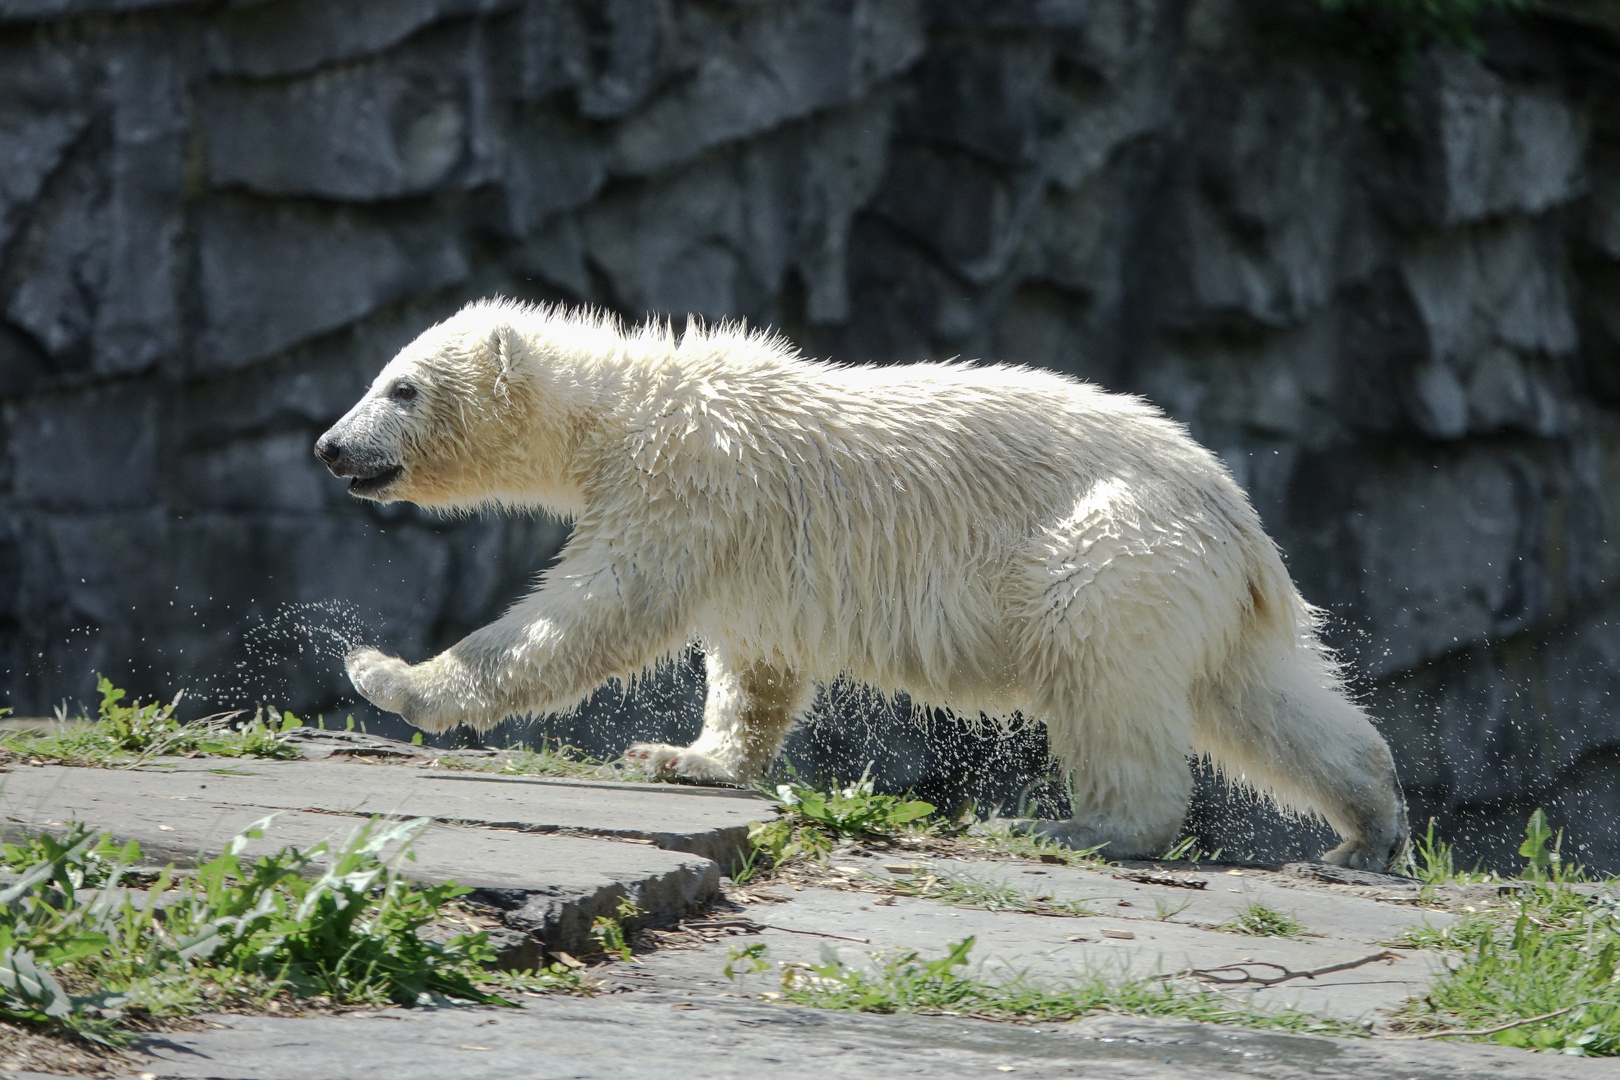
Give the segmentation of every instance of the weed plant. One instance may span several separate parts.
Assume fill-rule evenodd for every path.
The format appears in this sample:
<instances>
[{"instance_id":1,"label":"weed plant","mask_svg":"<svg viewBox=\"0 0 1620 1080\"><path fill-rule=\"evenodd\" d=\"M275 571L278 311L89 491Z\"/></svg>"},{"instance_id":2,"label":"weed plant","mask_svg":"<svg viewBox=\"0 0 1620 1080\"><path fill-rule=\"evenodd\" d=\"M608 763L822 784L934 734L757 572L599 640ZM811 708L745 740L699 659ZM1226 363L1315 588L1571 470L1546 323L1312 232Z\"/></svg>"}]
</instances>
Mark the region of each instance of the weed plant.
<instances>
[{"instance_id":1,"label":"weed plant","mask_svg":"<svg viewBox=\"0 0 1620 1080\"><path fill-rule=\"evenodd\" d=\"M1614 881L1591 882L1580 865L1566 864L1560 851L1562 836L1552 831L1539 809L1530 818L1520 853L1526 860L1522 880L1505 887L1509 895L1485 911L1469 914L1451 927L1417 929L1406 934L1405 944L1448 952L1448 970L1424 997L1408 1003L1401 1016L1413 1031L1432 1035L1445 1031L1511 1046L1604 1056L1620 1055L1620 897Z\"/></svg>"},{"instance_id":2,"label":"weed plant","mask_svg":"<svg viewBox=\"0 0 1620 1080\"><path fill-rule=\"evenodd\" d=\"M881 1013L924 1013L1039 1022L1072 1020L1096 1012L1173 1018L1300 1033L1365 1035L1364 1028L1295 1010L1270 1012L1246 1007L1212 992L1182 987L1163 980L1111 980L1099 974L1086 974L1064 981L1036 980L1021 972L1002 980L986 980L970 971L973 936L951 944L943 956L928 960L915 951L873 956L870 969L845 963L831 945L823 945L820 965L781 965L781 992L768 995L796 1004L819 1008ZM763 942L733 952L725 971L733 979L768 973L772 968Z\"/></svg>"},{"instance_id":3,"label":"weed plant","mask_svg":"<svg viewBox=\"0 0 1620 1080\"><path fill-rule=\"evenodd\" d=\"M269 817L232 840L224 853L183 876L164 868L144 893L120 887L142 855L138 844L115 845L106 835L73 824L62 839L45 836L4 848L4 862L19 875L0 895L0 1018L105 1042L120 1040L131 1024L223 1007L255 1009L281 996L328 1005L422 1004L444 999L510 1005L490 984L528 990L579 989L580 977L561 967L493 980L484 967L495 957L482 931L436 942L422 933L464 889L452 883L423 887L408 883L395 868L426 821L367 822L343 848L283 849L253 860L243 854L249 841L261 838Z\"/></svg>"},{"instance_id":4,"label":"weed plant","mask_svg":"<svg viewBox=\"0 0 1620 1080\"><path fill-rule=\"evenodd\" d=\"M995 828L965 836L966 822L945 820L931 803L876 792L869 765L859 780L846 786L835 780L826 789L802 782L794 775L773 790L779 801L776 820L749 823L750 848L732 877L739 884L762 872L769 872L795 859L823 862L837 844L861 841L886 843L902 837L950 836L963 845L991 854L1008 855L1046 863L1097 868L1107 864L1099 856L1102 846L1081 850L1072 849L1045 838Z\"/></svg>"},{"instance_id":5,"label":"weed plant","mask_svg":"<svg viewBox=\"0 0 1620 1080\"><path fill-rule=\"evenodd\" d=\"M1417 879L1426 887L1478 883L1499 880L1495 873L1481 869L1478 863L1470 870L1457 870L1454 850L1451 845L1436 835L1436 823L1434 818L1430 818L1424 835L1414 839L1401 870L1409 876Z\"/></svg>"},{"instance_id":6,"label":"weed plant","mask_svg":"<svg viewBox=\"0 0 1620 1080\"><path fill-rule=\"evenodd\" d=\"M303 725L295 715L260 708L251 719L241 721L237 712L187 723L176 716L180 695L167 705L159 702L123 704L126 693L101 676L97 686L101 698L94 721L82 716L76 724L59 711L60 730L47 736L17 731L0 735L0 750L26 759L84 766L130 767L165 755L243 757L290 759L300 757L300 751L286 740L285 734Z\"/></svg>"},{"instance_id":7,"label":"weed plant","mask_svg":"<svg viewBox=\"0 0 1620 1080\"><path fill-rule=\"evenodd\" d=\"M762 858L771 870L796 857L821 862L839 841L853 841L927 830L925 819L936 811L931 803L876 793L869 766L858 782L842 787L836 779L828 791L794 780L776 787L780 813L774 821L750 823L749 837L753 851L745 874L751 874Z\"/></svg>"}]
</instances>

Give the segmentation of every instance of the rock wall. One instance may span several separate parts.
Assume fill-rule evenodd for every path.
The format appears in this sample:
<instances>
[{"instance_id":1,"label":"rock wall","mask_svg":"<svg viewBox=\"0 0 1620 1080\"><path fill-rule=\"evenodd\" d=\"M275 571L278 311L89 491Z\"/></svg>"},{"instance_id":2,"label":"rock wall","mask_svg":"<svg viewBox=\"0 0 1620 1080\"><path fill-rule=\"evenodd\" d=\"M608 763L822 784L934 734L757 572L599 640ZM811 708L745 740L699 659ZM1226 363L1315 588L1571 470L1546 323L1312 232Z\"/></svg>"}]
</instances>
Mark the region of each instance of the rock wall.
<instances>
[{"instance_id":1,"label":"rock wall","mask_svg":"<svg viewBox=\"0 0 1620 1080\"><path fill-rule=\"evenodd\" d=\"M318 467L308 448L400 344L468 298L493 293L772 324L818 356L883 362L958 355L1045 365L1154 398L1221 453L1252 494L1397 750L1417 823L1435 814L1468 856L1501 857L1532 806L1549 805L1593 863L1620 870L1620 716L1620 305L1620 137L1613 108L1619 45L1596 2L1485 26L1483 50L1430 49L1406 83L1350 48L1361 29L1300 0L364 0L338 7L321 0L0 0L0 698L26 714L87 693L96 670L148 695L188 687L222 705L268 697L308 711L350 708L329 649L288 627L352 622L408 657L442 646L498 611L562 542L557 523L510 518L451 520L354 504ZM800 735L797 755L832 769L877 756L891 783L1008 799L1042 773L1039 732L1003 742L947 726L941 749L891 721L847 730L828 720ZM565 729L614 750L638 727L690 727L693 679L676 676L649 704L606 699ZM1207 783L1193 817L1207 844L1277 849L1277 821Z\"/></svg>"}]
</instances>

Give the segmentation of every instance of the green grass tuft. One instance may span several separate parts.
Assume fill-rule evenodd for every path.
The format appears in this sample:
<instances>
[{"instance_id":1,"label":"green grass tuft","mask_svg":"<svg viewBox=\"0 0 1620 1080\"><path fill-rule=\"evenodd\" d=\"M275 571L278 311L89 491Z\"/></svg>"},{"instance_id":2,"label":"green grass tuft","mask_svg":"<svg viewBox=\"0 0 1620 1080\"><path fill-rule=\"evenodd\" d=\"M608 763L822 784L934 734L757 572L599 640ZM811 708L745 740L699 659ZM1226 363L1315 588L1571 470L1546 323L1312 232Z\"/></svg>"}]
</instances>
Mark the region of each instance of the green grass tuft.
<instances>
[{"instance_id":1,"label":"green grass tuft","mask_svg":"<svg viewBox=\"0 0 1620 1080\"><path fill-rule=\"evenodd\" d=\"M1204 850L1200 845L1197 836L1186 836L1172 845L1162 854L1161 859L1168 861L1185 861L1197 864L1204 861L1219 861L1225 849L1217 848L1212 852Z\"/></svg>"},{"instance_id":2,"label":"green grass tuft","mask_svg":"<svg viewBox=\"0 0 1620 1080\"><path fill-rule=\"evenodd\" d=\"M498 773L502 775L623 781L653 780L642 771L626 769L612 762L594 757L558 739L543 739L536 748L511 748L498 758L479 759L443 758L438 764L447 769Z\"/></svg>"},{"instance_id":3,"label":"green grass tuft","mask_svg":"<svg viewBox=\"0 0 1620 1080\"><path fill-rule=\"evenodd\" d=\"M899 894L950 904L983 908L987 910L1082 917L1095 915L1084 900L1055 900L1046 895L1028 892L1005 882L989 881L966 875L914 875L887 882L890 890Z\"/></svg>"},{"instance_id":4,"label":"green grass tuft","mask_svg":"<svg viewBox=\"0 0 1620 1080\"><path fill-rule=\"evenodd\" d=\"M28 759L82 766L129 767L162 756L209 756L293 759L302 756L285 738L286 733L304 725L295 715L260 708L251 719L239 720L243 713L231 713L187 723L175 716L180 697L166 705L159 702L122 704L127 694L104 677L97 678L101 700L94 721L82 716L77 723L59 714L62 729L48 736L16 731L0 735L0 751Z\"/></svg>"},{"instance_id":5,"label":"green grass tuft","mask_svg":"<svg viewBox=\"0 0 1620 1080\"><path fill-rule=\"evenodd\" d=\"M820 965L781 965L781 992L768 995L809 1007L880 1013L928 1013L1023 1021L1064 1021L1099 1012L1182 1019L1300 1033L1366 1035L1362 1027L1295 1010L1265 1011L1240 1005L1211 991L1184 988L1164 980L1113 980L1090 973L1065 981L1035 980L1020 972L998 982L980 978L968 972L974 937L951 944L943 956L927 960L914 951L873 957L872 969L845 964L833 947L824 946ZM770 971L768 952L761 943L731 955L727 974L735 979Z\"/></svg>"},{"instance_id":6,"label":"green grass tuft","mask_svg":"<svg viewBox=\"0 0 1620 1080\"><path fill-rule=\"evenodd\" d=\"M1415 837L1401 869L1406 875L1417 879L1426 886L1479 883L1498 879L1495 874L1481 869L1477 863L1471 870L1457 870L1454 850L1451 845L1436 835L1436 820L1430 817L1424 836Z\"/></svg>"},{"instance_id":7,"label":"green grass tuft","mask_svg":"<svg viewBox=\"0 0 1620 1080\"><path fill-rule=\"evenodd\" d=\"M1590 883L1581 867L1564 863L1560 850L1562 836L1550 830L1544 813L1539 809L1530 817L1520 854L1527 859L1522 881L1510 885L1505 899L1444 929L1426 927L1407 932L1404 945L1446 951L1449 969L1423 998L1407 1003L1400 1016L1413 1032L1489 1040L1504 1045L1588 1055L1620 1056L1620 882Z\"/></svg>"},{"instance_id":8,"label":"green grass tuft","mask_svg":"<svg viewBox=\"0 0 1620 1080\"><path fill-rule=\"evenodd\" d=\"M962 837L963 842L991 854L1006 855L1043 862L1092 869L1101 869L1109 865L1102 853L1106 845L1083 849L1073 849L1044 837L1012 832L1003 828L994 828Z\"/></svg>"},{"instance_id":9,"label":"green grass tuft","mask_svg":"<svg viewBox=\"0 0 1620 1080\"><path fill-rule=\"evenodd\" d=\"M465 890L452 882L424 888L407 882L394 867L426 822L369 821L343 848L283 849L252 860L243 854L248 841L261 837L270 817L233 839L224 853L183 876L164 868L144 892L123 888L141 854L138 844L115 845L106 835L72 824L62 839L45 836L3 848L3 861L18 877L0 893L0 1019L105 1042L119 1042L130 1021L224 1008L257 1009L280 997L330 1004L419 1004L441 999L510 1005L497 989L580 989L580 977L564 968L494 977L484 966L495 958L482 931L436 942L422 933Z\"/></svg>"}]
</instances>

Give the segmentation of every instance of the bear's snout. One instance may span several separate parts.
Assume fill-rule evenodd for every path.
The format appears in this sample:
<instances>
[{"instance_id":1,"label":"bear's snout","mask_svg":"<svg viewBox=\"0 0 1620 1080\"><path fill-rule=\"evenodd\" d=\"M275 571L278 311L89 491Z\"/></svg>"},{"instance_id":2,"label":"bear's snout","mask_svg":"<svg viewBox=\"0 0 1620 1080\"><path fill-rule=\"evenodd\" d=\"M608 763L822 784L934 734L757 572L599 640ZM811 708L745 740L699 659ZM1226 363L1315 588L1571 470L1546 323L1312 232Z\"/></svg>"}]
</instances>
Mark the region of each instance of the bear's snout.
<instances>
[{"instance_id":1,"label":"bear's snout","mask_svg":"<svg viewBox=\"0 0 1620 1080\"><path fill-rule=\"evenodd\" d=\"M314 453L334 476L349 480L349 493L366 498L376 498L387 501L383 494L402 476L404 469L400 463L366 446L363 439L358 451L338 435L341 424L322 436L315 444Z\"/></svg>"},{"instance_id":2,"label":"bear's snout","mask_svg":"<svg viewBox=\"0 0 1620 1080\"><path fill-rule=\"evenodd\" d=\"M342 456L343 445L334 436L332 432L328 432L317 441L314 448L314 453L320 461L330 467L336 464Z\"/></svg>"}]
</instances>

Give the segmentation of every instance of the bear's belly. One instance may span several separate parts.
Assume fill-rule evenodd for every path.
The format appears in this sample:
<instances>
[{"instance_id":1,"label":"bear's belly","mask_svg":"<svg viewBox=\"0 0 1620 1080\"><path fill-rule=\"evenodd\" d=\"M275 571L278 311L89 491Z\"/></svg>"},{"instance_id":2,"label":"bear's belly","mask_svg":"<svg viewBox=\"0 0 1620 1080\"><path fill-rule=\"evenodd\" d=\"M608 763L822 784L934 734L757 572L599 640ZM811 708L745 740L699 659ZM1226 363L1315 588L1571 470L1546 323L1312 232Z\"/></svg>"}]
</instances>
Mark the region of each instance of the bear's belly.
<instances>
[{"instance_id":1,"label":"bear's belly","mask_svg":"<svg viewBox=\"0 0 1620 1080\"><path fill-rule=\"evenodd\" d=\"M923 610L888 597L826 607L779 596L764 604L720 602L695 627L705 647L720 649L733 663L760 658L826 683L841 678L889 693L904 692L918 702L968 713L1004 714L1023 707L1016 694L1016 634L997 617L990 596L976 597L977 603L936 603Z\"/></svg>"}]
</instances>

